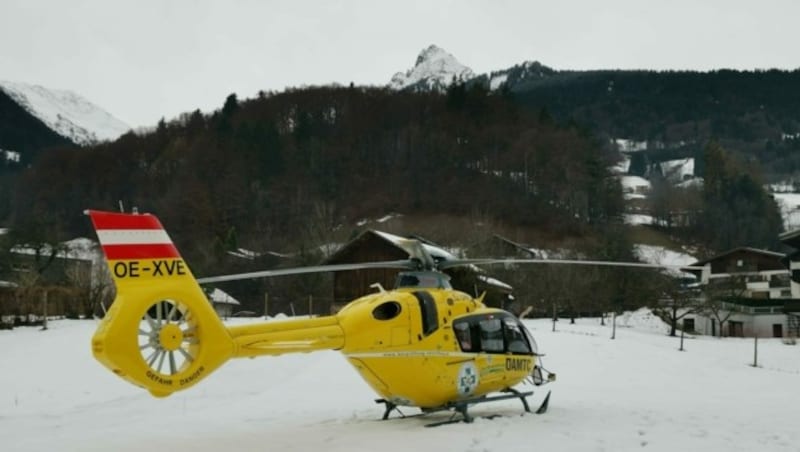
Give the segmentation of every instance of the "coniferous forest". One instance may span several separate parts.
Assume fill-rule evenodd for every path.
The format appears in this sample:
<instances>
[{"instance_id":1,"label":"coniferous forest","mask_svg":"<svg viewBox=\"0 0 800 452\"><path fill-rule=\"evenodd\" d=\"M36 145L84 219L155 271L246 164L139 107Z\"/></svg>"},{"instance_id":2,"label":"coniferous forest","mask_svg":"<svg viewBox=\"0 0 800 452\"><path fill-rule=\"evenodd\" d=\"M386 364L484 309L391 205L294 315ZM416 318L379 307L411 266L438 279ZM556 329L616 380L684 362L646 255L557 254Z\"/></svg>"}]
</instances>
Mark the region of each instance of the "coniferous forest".
<instances>
[{"instance_id":1,"label":"coniferous forest","mask_svg":"<svg viewBox=\"0 0 800 452\"><path fill-rule=\"evenodd\" d=\"M0 238L8 244L56 244L77 236L93 237L84 209L132 210L157 213L196 275L221 274L273 265L268 250L294 254L291 265L318 263L322 257L320 246L353 238L362 228L356 225L361 218L375 218L394 212L438 218L437 228L426 228L427 238L450 244L471 245L464 230L478 224L487 225L478 241L502 230L524 230L525 240L567 246L573 256L617 260L634 260L630 231L623 224L624 199L618 178L609 170L619 156L595 129L550 115L551 109L531 105L509 90L490 92L479 84L452 84L445 93L396 91L381 88L327 87L297 89L241 100L231 94L214 113L190 112L170 121L161 120L152 131L125 134L116 141L83 148L65 145L41 152L31 163L6 170L4 180L13 194L4 203L11 232ZM692 200L679 229L667 224L667 232L710 253L732 245L774 246L781 224L774 202L765 196L758 171L713 141L702 148L707 175L716 182L699 191L673 193L669 199ZM532 276L505 271L506 277L530 297L551 298L550 288L567 300L591 299L601 281L607 281L605 303L633 307L645 302L649 290L659 290L652 277L624 270L601 270L541 271ZM271 282L247 282L237 285L234 294L245 297L251 309ZM312 278L293 283L290 278L284 293L306 293L321 280ZM248 263L230 257L243 248L262 256ZM408 224L404 233L420 233L418 225ZM602 309L596 306L572 306L573 311Z\"/></svg>"},{"instance_id":2,"label":"coniferous forest","mask_svg":"<svg viewBox=\"0 0 800 452\"><path fill-rule=\"evenodd\" d=\"M220 110L209 116L194 111L174 121L160 123L151 134L127 134L117 141L85 149L57 149L47 153L20 178L14 208L14 229L68 237L87 233L87 223L81 212L88 207L117 210L119 201L143 211L158 212L190 256L213 242L225 249L257 239L262 245L269 236L282 243L302 241L295 232L306 229L313 213L324 205L334 221L349 224L362 217L409 211L463 215L476 211L508 221L576 234L620 216L622 208L619 184L608 171L612 157L577 127L561 127L521 109L503 97L457 87L445 95L426 93L398 93L380 89L322 88L291 91L240 102L231 94Z\"/></svg>"}]
</instances>

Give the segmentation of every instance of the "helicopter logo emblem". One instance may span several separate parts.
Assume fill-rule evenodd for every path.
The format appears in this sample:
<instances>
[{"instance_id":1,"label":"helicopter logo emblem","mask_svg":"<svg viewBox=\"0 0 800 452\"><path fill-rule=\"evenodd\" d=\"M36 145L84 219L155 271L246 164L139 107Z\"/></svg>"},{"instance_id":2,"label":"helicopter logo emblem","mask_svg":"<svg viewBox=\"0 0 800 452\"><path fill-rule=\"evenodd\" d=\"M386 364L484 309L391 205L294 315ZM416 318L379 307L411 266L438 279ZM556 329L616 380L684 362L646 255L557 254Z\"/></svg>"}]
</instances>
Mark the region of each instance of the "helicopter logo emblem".
<instances>
[{"instance_id":1,"label":"helicopter logo emblem","mask_svg":"<svg viewBox=\"0 0 800 452\"><path fill-rule=\"evenodd\" d=\"M458 390L460 395L468 395L472 393L478 385L479 377L475 364L471 362L468 362L461 366L458 375L457 384Z\"/></svg>"}]
</instances>

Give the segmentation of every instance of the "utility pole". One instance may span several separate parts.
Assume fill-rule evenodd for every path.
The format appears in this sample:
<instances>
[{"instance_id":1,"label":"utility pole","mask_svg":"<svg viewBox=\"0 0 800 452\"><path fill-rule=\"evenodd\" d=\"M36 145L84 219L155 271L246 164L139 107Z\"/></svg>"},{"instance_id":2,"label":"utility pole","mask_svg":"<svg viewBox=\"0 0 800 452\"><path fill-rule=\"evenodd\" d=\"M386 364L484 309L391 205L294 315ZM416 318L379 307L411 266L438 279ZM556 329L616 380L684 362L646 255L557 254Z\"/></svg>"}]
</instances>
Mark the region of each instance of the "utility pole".
<instances>
[{"instance_id":1,"label":"utility pole","mask_svg":"<svg viewBox=\"0 0 800 452\"><path fill-rule=\"evenodd\" d=\"M268 310L269 298L268 293L265 292L264 297L264 315L265 321L268 317Z\"/></svg>"},{"instance_id":2,"label":"utility pole","mask_svg":"<svg viewBox=\"0 0 800 452\"><path fill-rule=\"evenodd\" d=\"M43 308L42 306L43 314L43 323L42 330L46 330L48 329L47 322L47 303L48 293L47 289L44 289L42 298Z\"/></svg>"},{"instance_id":3,"label":"utility pole","mask_svg":"<svg viewBox=\"0 0 800 452\"><path fill-rule=\"evenodd\" d=\"M756 334L754 337L754 356L753 367L758 367L757 361L758 357L758 337Z\"/></svg>"},{"instance_id":4,"label":"utility pole","mask_svg":"<svg viewBox=\"0 0 800 452\"><path fill-rule=\"evenodd\" d=\"M309 295L308 304L308 312L309 318L313 317L313 295Z\"/></svg>"},{"instance_id":5,"label":"utility pole","mask_svg":"<svg viewBox=\"0 0 800 452\"><path fill-rule=\"evenodd\" d=\"M613 340L615 339L616 325L616 313L615 309L612 313L612 334L611 339Z\"/></svg>"}]
</instances>

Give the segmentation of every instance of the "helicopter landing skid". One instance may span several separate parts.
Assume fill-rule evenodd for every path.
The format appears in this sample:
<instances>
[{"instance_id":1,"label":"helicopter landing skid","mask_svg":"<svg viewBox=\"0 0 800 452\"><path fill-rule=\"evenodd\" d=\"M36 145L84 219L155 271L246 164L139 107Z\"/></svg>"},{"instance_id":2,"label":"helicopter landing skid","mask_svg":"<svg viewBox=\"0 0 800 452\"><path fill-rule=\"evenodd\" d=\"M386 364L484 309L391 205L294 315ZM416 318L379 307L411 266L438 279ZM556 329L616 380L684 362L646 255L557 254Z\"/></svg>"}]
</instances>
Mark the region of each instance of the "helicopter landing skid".
<instances>
[{"instance_id":1,"label":"helicopter landing skid","mask_svg":"<svg viewBox=\"0 0 800 452\"><path fill-rule=\"evenodd\" d=\"M468 406L477 404L517 398L522 402L525 412L530 413L531 411L526 397L533 395L533 391L523 392L518 391L512 388L501 391L506 394L490 396L484 396L452 402L446 404L440 407L423 409L423 412L415 415L406 415L400 411L397 405L390 401L383 399L376 399L375 403L384 403L386 407L382 420L387 420L392 411L397 411L402 418L419 416L435 412L453 410L452 416L447 420L426 424L425 427L434 427L461 422L470 423L475 419L468 413ZM536 411L536 414L542 414L546 412L549 405L550 391L548 391L547 395ZM491 415L484 418L492 419L500 415ZM460 413L461 417L457 417Z\"/></svg>"}]
</instances>

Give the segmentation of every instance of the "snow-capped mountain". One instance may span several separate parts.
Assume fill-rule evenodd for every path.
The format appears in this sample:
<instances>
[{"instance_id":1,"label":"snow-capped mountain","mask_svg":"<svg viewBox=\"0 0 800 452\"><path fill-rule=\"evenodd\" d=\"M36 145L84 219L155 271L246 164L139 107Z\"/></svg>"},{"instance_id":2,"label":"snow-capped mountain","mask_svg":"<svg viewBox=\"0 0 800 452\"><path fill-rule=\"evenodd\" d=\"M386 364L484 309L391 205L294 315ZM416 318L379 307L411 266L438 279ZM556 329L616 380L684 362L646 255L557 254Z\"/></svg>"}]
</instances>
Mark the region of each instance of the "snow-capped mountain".
<instances>
[{"instance_id":1,"label":"snow-capped mountain","mask_svg":"<svg viewBox=\"0 0 800 452\"><path fill-rule=\"evenodd\" d=\"M414 67L404 73L399 72L392 77L389 87L396 89L431 90L444 90L455 79L460 81L481 84L492 91L505 87L510 89L544 80L556 74L555 70L536 61L528 61L505 69L493 71L487 74L475 74L470 68L463 65L451 54L439 47L432 45L420 52Z\"/></svg>"},{"instance_id":2,"label":"snow-capped mountain","mask_svg":"<svg viewBox=\"0 0 800 452\"><path fill-rule=\"evenodd\" d=\"M41 86L14 82L0 81L0 91L4 92L15 102L58 134L80 145L90 144L102 141L113 140L130 130L129 126L84 98L70 91L48 89Z\"/></svg>"},{"instance_id":3,"label":"snow-capped mountain","mask_svg":"<svg viewBox=\"0 0 800 452\"><path fill-rule=\"evenodd\" d=\"M453 80L466 81L476 76L470 68L460 63L453 55L434 45L431 45L420 53L413 68L404 73L398 72L392 77L389 87L396 89L435 90L444 90Z\"/></svg>"}]
</instances>

